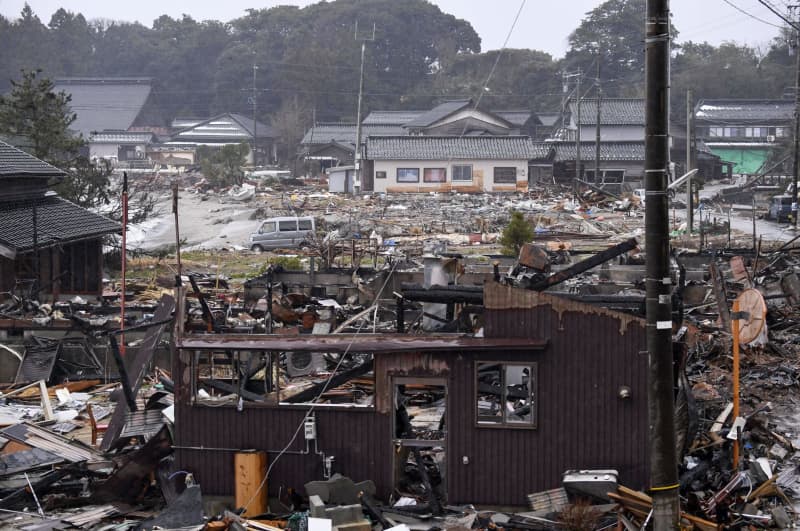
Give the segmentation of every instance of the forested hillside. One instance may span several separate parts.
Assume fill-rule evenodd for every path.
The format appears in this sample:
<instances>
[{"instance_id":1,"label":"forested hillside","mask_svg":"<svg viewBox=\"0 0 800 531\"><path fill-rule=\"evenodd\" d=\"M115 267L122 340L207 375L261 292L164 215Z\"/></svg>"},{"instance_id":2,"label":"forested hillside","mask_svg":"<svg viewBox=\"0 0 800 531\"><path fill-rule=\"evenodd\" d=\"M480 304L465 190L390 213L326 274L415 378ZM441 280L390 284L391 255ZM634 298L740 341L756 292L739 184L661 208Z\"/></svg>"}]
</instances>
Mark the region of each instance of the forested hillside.
<instances>
[{"instance_id":1,"label":"forested hillside","mask_svg":"<svg viewBox=\"0 0 800 531\"><path fill-rule=\"evenodd\" d=\"M482 52L480 38L469 23L449 15L424 0L335 0L301 8L289 6L250 10L246 16L230 21L197 21L187 15L177 20L164 15L150 25L103 20L87 20L82 14L60 9L45 24L28 6L15 19L0 18L0 90L6 91L10 79L19 79L21 69L41 69L44 76L148 76L154 79L152 116L164 125L176 116L207 116L224 111L250 113L252 108L253 64L257 65L256 84L259 117L279 127L304 128L315 116L318 121L353 120L355 116L361 43L353 37L357 19L359 35L369 38L375 25L375 40L368 42L365 72L366 109L428 108L437 100L480 96L490 108L557 109L561 96L561 71L580 69L585 73L584 92L592 97L598 61L605 96L640 96L643 77L644 0L609 0L588 14L569 37L570 49L560 61L537 50L505 50ZM732 44L681 43L678 27L673 66L673 104L682 104L686 88L693 88L698 98L780 97L793 83L794 60L785 39L776 39L768 49L759 50ZM524 16L515 31L527 31Z\"/></svg>"}]
</instances>

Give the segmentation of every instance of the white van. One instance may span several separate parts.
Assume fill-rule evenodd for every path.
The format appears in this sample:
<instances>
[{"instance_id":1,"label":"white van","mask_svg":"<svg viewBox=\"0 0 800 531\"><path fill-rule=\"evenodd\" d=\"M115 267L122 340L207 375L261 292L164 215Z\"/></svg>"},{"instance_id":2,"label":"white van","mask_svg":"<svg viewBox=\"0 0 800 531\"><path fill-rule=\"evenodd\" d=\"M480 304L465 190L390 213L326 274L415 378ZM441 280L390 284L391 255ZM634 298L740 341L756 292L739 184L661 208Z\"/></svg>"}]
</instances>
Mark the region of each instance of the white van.
<instances>
[{"instance_id":1,"label":"white van","mask_svg":"<svg viewBox=\"0 0 800 531\"><path fill-rule=\"evenodd\" d=\"M315 226L314 217L277 217L264 220L258 230L250 235L250 249L256 251L281 248L301 247L314 236Z\"/></svg>"}]
</instances>

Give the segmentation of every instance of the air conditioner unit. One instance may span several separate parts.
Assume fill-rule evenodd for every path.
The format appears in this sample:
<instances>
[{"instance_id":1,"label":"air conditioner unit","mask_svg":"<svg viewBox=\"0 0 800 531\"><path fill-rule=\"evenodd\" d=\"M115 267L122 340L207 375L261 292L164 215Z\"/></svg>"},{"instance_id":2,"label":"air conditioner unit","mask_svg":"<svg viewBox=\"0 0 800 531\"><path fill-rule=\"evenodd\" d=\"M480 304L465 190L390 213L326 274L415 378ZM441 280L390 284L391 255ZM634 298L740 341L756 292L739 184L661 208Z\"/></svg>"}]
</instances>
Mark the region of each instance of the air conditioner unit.
<instances>
[{"instance_id":1,"label":"air conditioner unit","mask_svg":"<svg viewBox=\"0 0 800 531\"><path fill-rule=\"evenodd\" d=\"M323 353L313 352L286 352L286 362L287 372L290 377L302 376L316 373L327 368Z\"/></svg>"},{"instance_id":2,"label":"air conditioner unit","mask_svg":"<svg viewBox=\"0 0 800 531\"><path fill-rule=\"evenodd\" d=\"M770 142L775 142L776 140L776 136L774 135L768 135L767 137L767 141Z\"/></svg>"}]
</instances>

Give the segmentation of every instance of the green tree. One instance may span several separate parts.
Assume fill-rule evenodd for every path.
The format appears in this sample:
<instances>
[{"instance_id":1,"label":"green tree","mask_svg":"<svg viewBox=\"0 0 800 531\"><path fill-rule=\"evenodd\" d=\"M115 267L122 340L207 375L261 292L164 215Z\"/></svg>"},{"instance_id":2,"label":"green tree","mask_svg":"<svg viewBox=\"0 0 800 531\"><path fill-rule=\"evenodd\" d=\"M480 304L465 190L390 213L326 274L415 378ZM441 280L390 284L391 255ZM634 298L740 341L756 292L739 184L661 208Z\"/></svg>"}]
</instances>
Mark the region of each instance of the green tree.
<instances>
[{"instance_id":1,"label":"green tree","mask_svg":"<svg viewBox=\"0 0 800 531\"><path fill-rule=\"evenodd\" d=\"M216 148L203 145L198 148L197 154L202 173L212 186L225 186L242 184L244 176L241 167L245 164L250 148L246 142L237 145L231 144Z\"/></svg>"},{"instance_id":2,"label":"green tree","mask_svg":"<svg viewBox=\"0 0 800 531\"><path fill-rule=\"evenodd\" d=\"M76 114L70 110L71 97L63 92L55 93L53 84L49 79L38 76L42 71L22 71L21 81L11 80L12 89L9 95L0 96L0 133L20 148L43 160L55 165L65 161L73 161L76 157L84 140L79 136L75 136L69 131L69 127L76 118Z\"/></svg>"},{"instance_id":3,"label":"green tree","mask_svg":"<svg viewBox=\"0 0 800 531\"><path fill-rule=\"evenodd\" d=\"M564 59L564 66L569 70L581 69L587 76L593 76L596 68L596 61L600 60L604 91L608 96L637 96L643 89L645 56L644 51L646 0L607 0L588 13L577 28L571 33L568 40L570 47ZM676 36L673 28L673 38Z\"/></svg>"},{"instance_id":4,"label":"green tree","mask_svg":"<svg viewBox=\"0 0 800 531\"><path fill-rule=\"evenodd\" d=\"M77 117L70 109L71 97L63 92L55 93L53 84L48 78L39 77L40 71L23 71L21 81L11 81L12 87L10 94L0 97L0 135L19 148L65 171L67 175L56 187L56 191L63 197L81 206L87 207L110 203L109 186L110 168L95 165L79 152L85 143L81 135L76 136L68 128Z\"/></svg>"},{"instance_id":5,"label":"green tree","mask_svg":"<svg viewBox=\"0 0 800 531\"><path fill-rule=\"evenodd\" d=\"M525 218L522 212L512 210L510 220L507 226L505 227L499 240L502 246L502 251L504 255L518 256L523 245L530 242L533 238L534 234L531 225Z\"/></svg>"}]
</instances>

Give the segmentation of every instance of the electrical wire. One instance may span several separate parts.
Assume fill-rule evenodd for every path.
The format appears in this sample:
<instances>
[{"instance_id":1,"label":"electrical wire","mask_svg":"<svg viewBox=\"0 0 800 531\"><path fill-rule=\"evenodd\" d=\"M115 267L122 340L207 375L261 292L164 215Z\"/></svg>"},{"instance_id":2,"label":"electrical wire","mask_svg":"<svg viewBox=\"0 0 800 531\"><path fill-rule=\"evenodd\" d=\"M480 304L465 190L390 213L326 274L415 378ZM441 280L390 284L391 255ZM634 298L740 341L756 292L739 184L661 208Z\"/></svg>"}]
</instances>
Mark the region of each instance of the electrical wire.
<instances>
[{"instance_id":1,"label":"electrical wire","mask_svg":"<svg viewBox=\"0 0 800 531\"><path fill-rule=\"evenodd\" d=\"M758 2L764 6L777 16L787 23L788 25L796 30L800 31L800 26L799 26L777 10L774 6L765 0L758 0Z\"/></svg>"},{"instance_id":2,"label":"electrical wire","mask_svg":"<svg viewBox=\"0 0 800 531\"><path fill-rule=\"evenodd\" d=\"M303 427L307 418L316 409L318 402L327 390L332 380L338 371L341 365L347 357L356 338L353 337L343 353L319 394L312 400L309 409L306 411L293 435L289 441L271 462L262 480L251 496L244 505L246 509L250 504L255 499L266 484L274 466L278 461L288 450L294 443ZM397 267L398 261L395 260L390 271L376 295L374 300L378 301ZM362 321L355 334L358 335L364 327L365 321Z\"/></svg>"},{"instance_id":3,"label":"electrical wire","mask_svg":"<svg viewBox=\"0 0 800 531\"><path fill-rule=\"evenodd\" d=\"M775 24L754 15L748 12L736 5L730 0L721 0L733 8L742 13L753 19L763 23L777 28L782 29L782 26Z\"/></svg>"}]
</instances>

